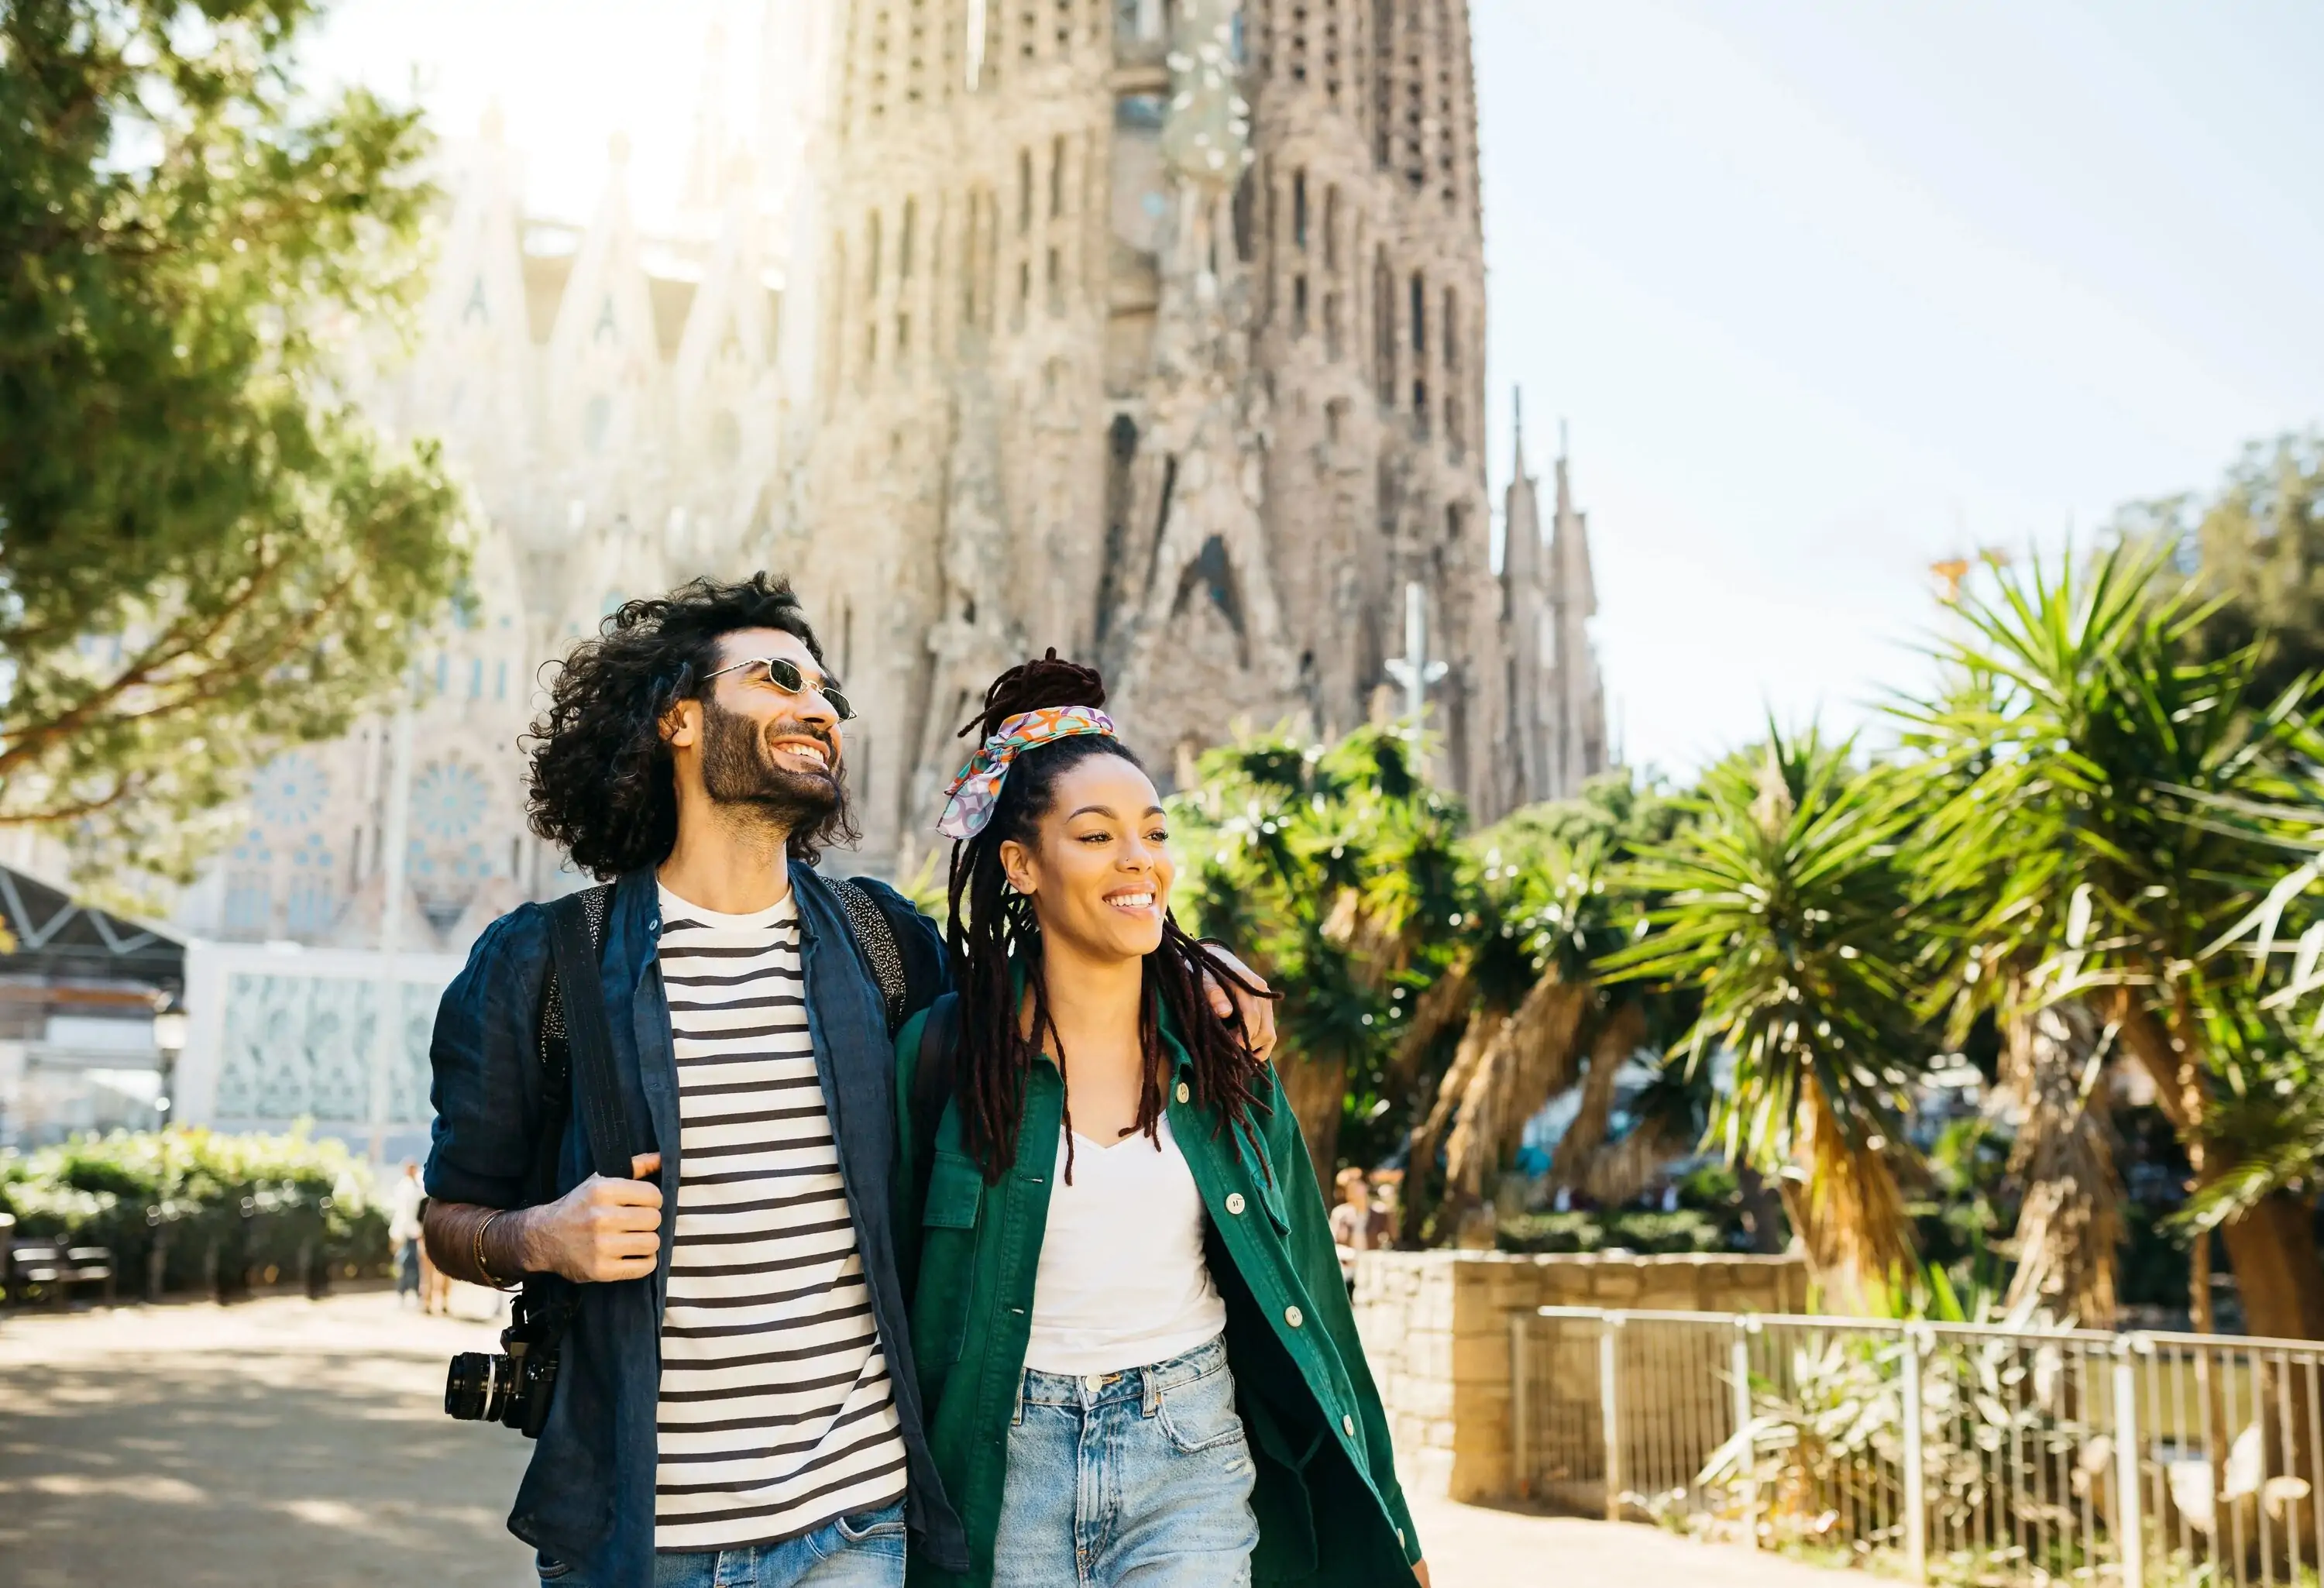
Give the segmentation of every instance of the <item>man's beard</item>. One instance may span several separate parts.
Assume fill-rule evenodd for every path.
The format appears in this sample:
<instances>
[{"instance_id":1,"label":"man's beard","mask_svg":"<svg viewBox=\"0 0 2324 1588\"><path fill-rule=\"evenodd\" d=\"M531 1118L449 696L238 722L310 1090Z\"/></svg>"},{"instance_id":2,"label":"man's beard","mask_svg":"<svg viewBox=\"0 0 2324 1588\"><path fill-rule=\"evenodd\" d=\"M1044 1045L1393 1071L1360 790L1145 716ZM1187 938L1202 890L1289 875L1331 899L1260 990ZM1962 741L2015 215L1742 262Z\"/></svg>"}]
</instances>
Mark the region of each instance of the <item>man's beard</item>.
<instances>
[{"instance_id":1,"label":"man's beard","mask_svg":"<svg viewBox=\"0 0 2324 1588\"><path fill-rule=\"evenodd\" d=\"M791 832L815 827L840 808L844 797L837 772L839 752L836 735L795 720L780 720L762 725L747 716L724 711L715 701L705 700L703 774L706 791L716 805L750 808L770 824ZM777 760L770 740L788 736L804 737L822 745L831 761L831 771L816 772L785 765Z\"/></svg>"}]
</instances>

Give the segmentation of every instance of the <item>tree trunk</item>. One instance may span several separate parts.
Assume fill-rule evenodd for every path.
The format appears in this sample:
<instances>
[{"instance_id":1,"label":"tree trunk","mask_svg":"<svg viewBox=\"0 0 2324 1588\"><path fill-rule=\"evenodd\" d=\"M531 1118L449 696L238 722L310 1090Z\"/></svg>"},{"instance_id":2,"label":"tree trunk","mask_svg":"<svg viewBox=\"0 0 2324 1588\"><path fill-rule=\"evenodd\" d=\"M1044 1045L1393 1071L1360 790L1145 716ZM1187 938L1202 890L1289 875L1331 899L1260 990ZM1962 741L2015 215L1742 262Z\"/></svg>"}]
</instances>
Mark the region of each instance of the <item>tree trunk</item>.
<instances>
[{"instance_id":1,"label":"tree trunk","mask_svg":"<svg viewBox=\"0 0 2324 1588\"><path fill-rule=\"evenodd\" d=\"M2014 1017L2006 1023L2001 1085L2024 1113L2007 1169L2024 1190L2012 1242L2017 1262L2003 1306L2009 1317L2029 1317L2040 1306L2088 1329L2109 1329L2116 1315L2118 1252L2123 1239L2122 1191L2107 1127L2086 1091L2099 1036L2093 1014L2080 1000L2064 1000Z\"/></svg>"},{"instance_id":2,"label":"tree trunk","mask_svg":"<svg viewBox=\"0 0 2324 1588\"><path fill-rule=\"evenodd\" d=\"M1554 1185L1569 1190L1582 1189L1588 1181L1594 1159L1607 1142L1619 1069L1628 1061L1645 1035L1645 1012L1636 1002L1625 1002L1600 1026L1591 1040L1587 1069L1582 1081L1579 1112L1556 1147L1551 1173Z\"/></svg>"},{"instance_id":3,"label":"tree trunk","mask_svg":"<svg viewBox=\"0 0 2324 1588\"><path fill-rule=\"evenodd\" d=\"M2246 1329L2252 1335L2303 1340L2324 1339L2324 1257L2319 1257L2307 1204L2280 1191L2219 1230L2244 1310ZM2125 1044L2155 1081L2160 1105L2190 1158L2198 1187L2209 1183L2232 1164L2232 1145L2208 1140L2205 1133L2208 1094L2190 1015L2182 1014L2169 1029L2131 988L2114 991L2107 1014L2119 1023Z\"/></svg>"},{"instance_id":4,"label":"tree trunk","mask_svg":"<svg viewBox=\"0 0 2324 1588\"><path fill-rule=\"evenodd\" d=\"M1283 1090L1305 1137L1318 1182L1328 1186L1336 1168L1336 1147L1346 1089L1346 1063L1344 1056L1327 1057L1288 1053L1278 1048L1275 1061Z\"/></svg>"},{"instance_id":5,"label":"tree trunk","mask_svg":"<svg viewBox=\"0 0 2324 1588\"><path fill-rule=\"evenodd\" d=\"M2303 1340L2324 1339L2324 1263L2319 1263L2307 1203L2286 1193L2277 1191L2241 1217L2221 1226L2219 1235L2227 1252L2243 1308L2246 1332L2254 1336Z\"/></svg>"},{"instance_id":6,"label":"tree trunk","mask_svg":"<svg viewBox=\"0 0 2324 1588\"><path fill-rule=\"evenodd\" d=\"M1735 1164L1739 1202L1747 1231L1751 1236L1753 1251L1767 1255L1780 1255L1787 1250L1789 1241L1783 1203L1757 1168L1745 1161Z\"/></svg>"},{"instance_id":7,"label":"tree trunk","mask_svg":"<svg viewBox=\"0 0 2324 1588\"><path fill-rule=\"evenodd\" d=\"M2283 1192L2275 1192L2219 1230L2250 1337L2324 1340L2324 1259L2319 1259L2309 1205ZM2126 1044L2155 1080L2159 1103L2189 1157L2197 1189L2216 1182L2233 1163L2233 1145L2210 1139L2206 1131L2209 1084L2192 1013L2182 991L2175 1018L2168 1028L2131 988L2117 989L2110 1012L2119 1021ZM2303 1495L2285 1507L2278 1538L2303 1537L2314 1521L2319 1463L2309 1418L2294 1416L2287 1442L2282 1418L2264 1410L2297 1399L2301 1388L2281 1364L2263 1359L2256 1402L2265 1474L2296 1478L2307 1486ZM2215 1516L2227 1517L2225 1454L2231 1434L2216 1382L2204 1387ZM2204 1235L2195 1255L2195 1328L2210 1332L2209 1236Z\"/></svg>"}]
</instances>

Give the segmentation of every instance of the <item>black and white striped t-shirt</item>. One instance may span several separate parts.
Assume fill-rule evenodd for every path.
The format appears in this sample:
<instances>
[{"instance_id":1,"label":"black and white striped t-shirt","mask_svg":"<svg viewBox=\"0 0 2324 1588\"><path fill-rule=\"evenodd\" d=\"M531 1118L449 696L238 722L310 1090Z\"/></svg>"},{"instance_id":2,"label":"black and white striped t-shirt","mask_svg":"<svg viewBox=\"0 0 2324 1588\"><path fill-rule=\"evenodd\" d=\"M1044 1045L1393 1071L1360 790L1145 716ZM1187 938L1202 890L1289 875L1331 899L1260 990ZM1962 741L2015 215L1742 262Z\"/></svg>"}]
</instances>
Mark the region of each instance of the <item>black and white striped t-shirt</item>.
<instances>
[{"instance_id":1,"label":"black and white striped t-shirt","mask_svg":"<svg viewBox=\"0 0 2324 1588\"><path fill-rule=\"evenodd\" d=\"M704 1551L778 1540L899 1498L905 1488L905 1455L809 1036L797 914L792 898L753 916L706 912L663 890L659 962L669 1002L679 1085L682 1149L672 1261L661 1337L656 1546L663 1551Z\"/></svg>"}]
</instances>

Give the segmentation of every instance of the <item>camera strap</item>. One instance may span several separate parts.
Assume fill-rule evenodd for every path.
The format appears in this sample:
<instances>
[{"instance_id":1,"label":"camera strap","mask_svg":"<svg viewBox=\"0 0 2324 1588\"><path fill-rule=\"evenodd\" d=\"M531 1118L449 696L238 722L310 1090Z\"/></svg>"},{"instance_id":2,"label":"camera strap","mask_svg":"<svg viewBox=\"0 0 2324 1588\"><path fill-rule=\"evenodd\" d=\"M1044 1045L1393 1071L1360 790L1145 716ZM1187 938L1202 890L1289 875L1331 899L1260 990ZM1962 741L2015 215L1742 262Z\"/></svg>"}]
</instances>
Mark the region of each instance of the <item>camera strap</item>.
<instances>
[{"instance_id":1,"label":"camera strap","mask_svg":"<svg viewBox=\"0 0 2324 1588\"><path fill-rule=\"evenodd\" d=\"M570 1091L573 1103L579 1109L595 1172L608 1178L631 1178L632 1156L652 1149L633 1130L614 1067L610 1024L604 1007L598 960L581 894L560 898L546 907L570 1066Z\"/></svg>"}]
</instances>

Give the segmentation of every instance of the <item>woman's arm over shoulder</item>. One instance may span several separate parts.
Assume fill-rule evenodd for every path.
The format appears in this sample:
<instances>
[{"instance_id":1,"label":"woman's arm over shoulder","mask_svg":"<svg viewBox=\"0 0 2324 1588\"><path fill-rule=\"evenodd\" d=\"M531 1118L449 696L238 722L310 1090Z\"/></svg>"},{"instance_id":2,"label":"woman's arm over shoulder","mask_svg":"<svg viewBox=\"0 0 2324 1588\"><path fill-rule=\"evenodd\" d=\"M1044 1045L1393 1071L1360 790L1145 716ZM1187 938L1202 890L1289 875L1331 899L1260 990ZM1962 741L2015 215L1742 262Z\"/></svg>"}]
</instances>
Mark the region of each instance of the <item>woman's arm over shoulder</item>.
<instances>
[{"instance_id":1,"label":"woman's arm over shoulder","mask_svg":"<svg viewBox=\"0 0 2324 1588\"><path fill-rule=\"evenodd\" d=\"M542 1102L537 1027L550 961L545 909L527 904L488 925L439 1002L430 1043L431 1101L435 1116L425 1181L429 1196L447 1201L505 1208L517 1205L536 1159Z\"/></svg>"},{"instance_id":2,"label":"woman's arm over shoulder","mask_svg":"<svg viewBox=\"0 0 2324 1588\"><path fill-rule=\"evenodd\" d=\"M1269 1068L1273 1107L1265 1119L1263 1133L1272 1169L1277 1177L1288 1225L1287 1242L1294 1267L1345 1370L1357 1403L1356 1415L1362 1425L1370 1474L1401 1536L1407 1564L1422 1560L1419 1538L1396 1472L1391 1436L1381 1399L1360 1339L1317 1177L1294 1110Z\"/></svg>"}]
</instances>

